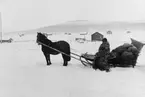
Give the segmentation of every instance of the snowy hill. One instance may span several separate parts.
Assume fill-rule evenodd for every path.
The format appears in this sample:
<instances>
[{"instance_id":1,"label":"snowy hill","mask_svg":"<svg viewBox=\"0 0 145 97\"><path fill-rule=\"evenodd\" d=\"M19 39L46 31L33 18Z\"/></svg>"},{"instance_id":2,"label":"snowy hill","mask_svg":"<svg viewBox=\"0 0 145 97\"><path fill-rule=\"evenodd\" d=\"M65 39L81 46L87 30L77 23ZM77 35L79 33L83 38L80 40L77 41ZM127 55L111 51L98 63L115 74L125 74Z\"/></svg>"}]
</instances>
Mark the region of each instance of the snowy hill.
<instances>
[{"instance_id":1,"label":"snowy hill","mask_svg":"<svg viewBox=\"0 0 145 97\"><path fill-rule=\"evenodd\" d=\"M132 31L131 32L135 30L145 31L145 23L143 22L115 22L101 23L93 21L83 20L77 20L75 21L70 21L60 24L53 25L44 27L42 27L35 29L22 31L18 31L6 33L4 34L13 34L11 33L20 34L25 34L23 33L30 34L36 34L37 31L44 32L59 33L64 32L62 33L67 32L73 33L84 32L89 32L91 28L92 29L93 29L97 31L108 32L106 31L110 30L114 33L117 33L118 31L122 31L118 33L120 33L128 31Z\"/></svg>"}]
</instances>

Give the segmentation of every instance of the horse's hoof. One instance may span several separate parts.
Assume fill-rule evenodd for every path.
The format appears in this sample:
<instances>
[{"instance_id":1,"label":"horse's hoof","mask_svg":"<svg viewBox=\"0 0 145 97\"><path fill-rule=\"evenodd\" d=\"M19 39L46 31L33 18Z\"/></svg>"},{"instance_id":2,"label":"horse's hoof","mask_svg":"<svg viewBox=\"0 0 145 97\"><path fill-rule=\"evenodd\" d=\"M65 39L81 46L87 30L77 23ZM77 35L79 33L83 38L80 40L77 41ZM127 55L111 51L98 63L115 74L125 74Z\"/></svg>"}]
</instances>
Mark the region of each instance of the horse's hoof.
<instances>
[{"instance_id":1,"label":"horse's hoof","mask_svg":"<svg viewBox=\"0 0 145 97\"><path fill-rule=\"evenodd\" d=\"M63 66L67 66L67 64L63 64Z\"/></svg>"},{"instance_id":2,"label":"horse's hoof","mask_svg":"<svg viewBox=\"0 0 145 97\"><path fill-rule=\"evenodd\" d=\"M96 68L92 68L96 71L98 69Z\"/></svg>"},{"instance_id":3,"label":"horse's hoof","mask_svg":"<svg viewBox=\"0 0 145 97\"><path fill-rule=\"evenodd\" d=\"M64 61L63 66L67 66L68 64L69 63L65 62Z\"/></svg>"},{"instance_id":4,"label":"horse's hoof","mask_svg":"<svg viewBox=\"0 0 145 97\"><path fill-rule=\"evenodd\" d=\"M107 68L106 72L110 72L109 68L108 70Z\"/></svg>"},{"instance_id":5,"label":"horse's hoof","mask_svg":"<svg viewBox=\"0 0 145 97\"><path fill-rule=\"evenodd\" d=\"M50 63L48 64L46 65L48 66L52 64Z\"/></svg>"}]
</instances>

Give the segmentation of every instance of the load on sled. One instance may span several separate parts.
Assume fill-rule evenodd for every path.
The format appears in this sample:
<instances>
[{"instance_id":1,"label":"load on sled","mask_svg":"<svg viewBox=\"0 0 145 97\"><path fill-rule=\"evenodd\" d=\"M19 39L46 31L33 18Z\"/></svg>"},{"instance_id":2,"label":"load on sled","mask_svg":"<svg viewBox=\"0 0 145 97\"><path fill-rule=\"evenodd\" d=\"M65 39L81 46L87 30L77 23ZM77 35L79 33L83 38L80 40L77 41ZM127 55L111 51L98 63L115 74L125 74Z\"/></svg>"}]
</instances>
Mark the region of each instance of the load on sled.
<instances>
[{"instance_id":1,"label":"load on sled","mask_svg":"<svg viewBox=\"0 0 145 97\"><path fill-rule=\"evenodd\" d=\"M137 59L140 53L142 48L143 48L144 44L143 43L138 41L131 38L131 43L125 43L122 45L121 45L114 49L110 52L108 57L107 59L108 63L108 67L105 68L113 67L111 66L116 67L128 67L132 66L132 67L136 66ZM88 65L93 67L94 58L98 55L97 54L95 55L90 54L86 53L84 54L82 54L80 58L81 61L83 65L88 66ZM85 63L84 61L85 59Z\"/></svg>"}]
</instances>

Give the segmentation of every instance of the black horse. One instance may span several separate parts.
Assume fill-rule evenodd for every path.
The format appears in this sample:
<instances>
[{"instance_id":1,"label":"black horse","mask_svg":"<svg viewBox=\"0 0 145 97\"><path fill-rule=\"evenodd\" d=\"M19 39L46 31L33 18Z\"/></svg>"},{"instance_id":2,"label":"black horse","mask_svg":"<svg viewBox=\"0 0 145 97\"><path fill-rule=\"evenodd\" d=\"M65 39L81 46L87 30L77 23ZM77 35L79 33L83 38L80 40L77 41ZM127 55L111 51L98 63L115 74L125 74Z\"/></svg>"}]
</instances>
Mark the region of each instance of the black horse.
<instances>
[{"instance_id":1,"label":"black horse","mask_svg":"<svg viewBox=\"0 0 145 97\"><path fill-rule=\"evenodd\" d=\"M60 54L61 53L62 55L64 63L63 62L63 66L67 66L69 60L70 61L71 60L70 53L70 47L69 43L68 43L65 41L61 41L53 42L46 37L45 35L40 32L37 32L37 38L36 42L40 45L42 46L42 51L46 59L47 65L50 65L51 63L50 58L50 54L55 55ZM61 52L62 52L64 53L62 53Z\"/></svg>"}]
</instances>

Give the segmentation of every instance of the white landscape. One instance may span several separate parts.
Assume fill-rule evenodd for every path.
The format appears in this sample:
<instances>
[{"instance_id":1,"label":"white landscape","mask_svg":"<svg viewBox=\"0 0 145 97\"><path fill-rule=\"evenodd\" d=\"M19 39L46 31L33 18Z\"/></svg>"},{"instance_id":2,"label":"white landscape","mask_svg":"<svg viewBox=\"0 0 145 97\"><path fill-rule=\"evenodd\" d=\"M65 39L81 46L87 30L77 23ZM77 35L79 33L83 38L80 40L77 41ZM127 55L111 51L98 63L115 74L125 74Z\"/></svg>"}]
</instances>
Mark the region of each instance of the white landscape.
<instances>
[{"instance_id":1,"label":"white landscape","mask_svg":"<svg viewBox=\"0 0 145 97\"><path fill-rule=\"evenodd\" d=\"M11 43L4 43L0 44L0 97L145 97L145 59L144 61L145 54L145 48L143 48L137 61L135 68L111 68L111 72L108 72L97 70L96 71L91 68L83 66L81 62L72 58L67 67L64 67L61 55L51 55L52 66L47 66L44 56L41 50L41 46L37 45L36 40L36 34L27 35L22 37L13 37L14 41ZM93 54L96 52L101 42L89 42L79 43L70 38L74 36L70 35L65 35L62 34L58 35L47 36L54 41L62 39L68 41L71 47L71 52L75 53L80 54L87 52ZM125 33L118 35L119 34L114 35L106 36L110 43L112 49L126 42L130 43L130 36L140 41L144 41L141 34L137 39L137 32L135 33L125 34ZM5 36L8 37L10 36Z\"/></svg>"},{"instance_id":2,"label":"white landscape","mask_svg":"<svg viewBox=\"0 0 145 97\"><path fill-rule=\"evenodd\" d=\"M52 65L48 66L47 67L45 58L41 50L41 46L36 43L36 35L37 31L40 32L53 33L53 35L47 37L53 41L64 40L68 42L71 48L71 52L81 55L87 52L90 54L94 54L97 52L101 42L79 41L80 42L75 41L75 38L85 38L89 40L91 35L95 32L102 33L109 41L111 50L125 43L131 43L130 37L131 38L145 43L145 0L0 0L0 39L7 40L11 38L14 40L10 43L0 43L0 97L145 97L145 45L142 49L137 61L135 68L130 67L126 68L117 67L115 68L111 68L110 72L95 70L89 67L85 66L79 61L72 58L67 67L63 66L63 60L61 54L57 55L51 55L51 59ZM79 36L80 32L88 33L87 35ZM111 31L114 33L107 35L107 31ZM127 31L131 31L132 32L127 34Z\"/></svg>"}]
</instances>

